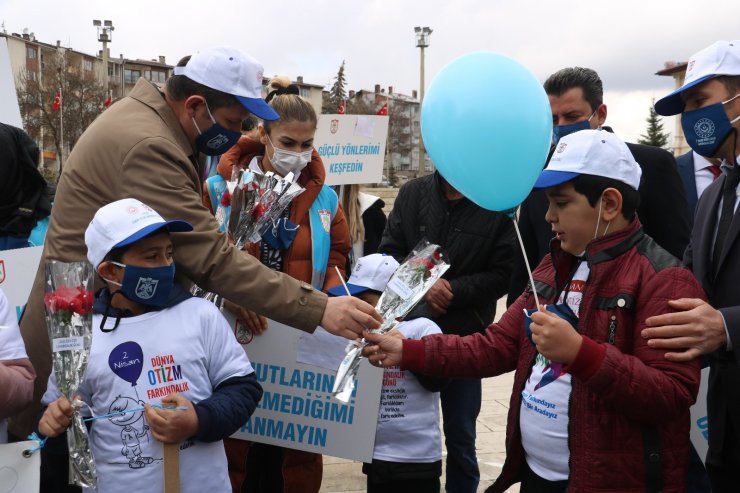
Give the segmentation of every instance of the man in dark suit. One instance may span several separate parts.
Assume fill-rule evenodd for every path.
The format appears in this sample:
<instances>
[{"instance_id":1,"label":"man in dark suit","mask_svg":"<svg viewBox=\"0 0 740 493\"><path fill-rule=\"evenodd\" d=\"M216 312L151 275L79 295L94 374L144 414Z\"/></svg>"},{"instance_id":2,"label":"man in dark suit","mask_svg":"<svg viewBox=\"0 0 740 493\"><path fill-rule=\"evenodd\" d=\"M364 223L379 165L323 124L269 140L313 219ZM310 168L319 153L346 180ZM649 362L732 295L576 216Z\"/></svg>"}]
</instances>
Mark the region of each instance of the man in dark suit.
<instances>
[{"instance_id":1,"label":"man in dark suit","mask_svg":"<svg viewBox=\"0 0 740 493\"><path fill-rule=\"evenodd\" d=\"M738 488L737 473L740 463L740 367L737 362L740 351L740 291L737 286L740 273L740 215L736 214L740 176L740 41L720 41L694 55L689 61L684 85L655 104L656 113L663 115L681 114L682 127L688 143L699 155L722 160L723 175L709 186L699 199L690 244L683 259L705 289L709 303L696 299L680 299L669 302L677 312L649 318L643 334L651 347L667 350L666 359L682 362L708 353L710 362L710 374L707 400L709 437L709 449L706 462L714 493L736 492Z\"/></svg>"},{"instance_id":2,"label":"man in dark suit","mask_svg":"<svg viewBox=\"0 0 740 493\"><path fill-rule=\"evenodd\" d=\"M711 158L709 159L697 154L695 151L691 150L676 158L677 169L683 183L688 205L690 223L693 228L694 215L698 199L704 191L721 173L719 160Z\"/></svg>"},{"instance_id":3,"label":"man in dark suit","mask_svg":"<svg viewBox=\"0 0 740 493\"><path fill-rule=\"evenodd\" d=\"M690 236L689 213L684 190L672 155L666 151L657 147L627 143L629 148L642 170L642 180L639 188L640 202L637 212L644 229L657 243L676 257L681 258ZM596 72L587 68L574 67L563 69L551 75L543 85L550 101L554 127L553 132L556 140L574 131L599 128L611 132L611 128L604 126L607 115L607 107L603 102L603 89L601 80ZM550 226L544 219L547 208L547 200L541 191L533 191L522 205L518 222L527 254L529 265L536 266L549 249L550 241L553 236ZM508 304L512 303L525 289L528 279L526 268L521 251L517 253L509 291Z\"/></svg>"}]
</instances>

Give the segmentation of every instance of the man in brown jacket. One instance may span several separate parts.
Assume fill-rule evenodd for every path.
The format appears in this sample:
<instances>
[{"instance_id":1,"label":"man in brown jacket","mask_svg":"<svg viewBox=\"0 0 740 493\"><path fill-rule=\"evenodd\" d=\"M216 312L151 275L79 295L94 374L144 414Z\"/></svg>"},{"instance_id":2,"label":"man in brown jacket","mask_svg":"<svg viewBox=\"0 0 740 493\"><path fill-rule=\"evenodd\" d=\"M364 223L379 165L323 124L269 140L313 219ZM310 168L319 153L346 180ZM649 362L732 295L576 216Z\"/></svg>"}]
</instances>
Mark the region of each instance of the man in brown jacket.
<instances>
[{"instance_id":1,"label":"man in brown jacket","mask_svg":"<svg viewBox=\"0 0 740 493\"><path fill-rule=\"evenodd\" d=\"M129 96L117 102L94 121L81 137L70 154L60 180L42 258L79 261L86 258L84 232L96 210L108 203L127 197L136 198L149 205L167 219L182 218L193 225L193 232L172 234L178 275L243 307L310 333L319 325L334 334L354 339L366 327L377 327L379 317L371 306L351 297L328 298L308 284L271 270L252 257L241 253L220 234L214 216L202 205L201 186L204 169L197 153L221 154L237 141L242 121L251 113L263 119L276 119L277 115L261 100L262 65L249 56L233 48L216 48L202 51L180 65L161 91L150 82L140 79ZM42 260L21 324L21 330L30 359L37 372L33 404L10 422L12 434L22 438L32 430L51 368L51 357L43 307L44 262Z\"/></svg>"}]
</instances>

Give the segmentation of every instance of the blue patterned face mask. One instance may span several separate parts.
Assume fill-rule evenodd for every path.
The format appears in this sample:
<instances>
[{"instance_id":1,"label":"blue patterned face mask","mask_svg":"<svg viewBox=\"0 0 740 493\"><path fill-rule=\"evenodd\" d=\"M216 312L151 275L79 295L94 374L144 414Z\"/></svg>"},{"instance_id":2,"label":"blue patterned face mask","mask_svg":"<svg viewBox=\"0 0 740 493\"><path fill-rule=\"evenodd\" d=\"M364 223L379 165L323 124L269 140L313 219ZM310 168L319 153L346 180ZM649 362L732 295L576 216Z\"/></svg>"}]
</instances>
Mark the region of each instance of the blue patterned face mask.
<instances>
[{"instance_id":1,"label":"blue patterned face mask","mask_svg":"<svg viewBox=\"0 0 740 493\"><path fill-rule=\"evenodd\" d=\"M155 267L142 267L122 264L117 262L110 262L124 269L124 277L120 284L114 281L107 281L120 286L120 292L129 300L143 305L162 308L166 306L174 284L175 266L174 262L167 266Z\"/></svg>"},{"instance_id":2,"label":"blue patterned face mask","mask_svg":"<svg viewBox=\"0 0 740 493\"><path fill-rule=\"evenodd\" d=\"M585 130L590 129L590 122L597 110L594 111L587 120L571 124L563 125L558 125L553 127L553 144L557 144L558 141L565 136L581 130Z\"/></svg>"},{"instance_id":3,"label":"blue patterned face mask","mask_svg":"<svg viewBox=\"0 0 740 493\"><path fill-rule=\"evenodd\" d=\"M214 156L223 154L236 144L241 136L240 132L227 129L218 123L212 115L206 101L206 108L209 116L214 124L202 133L193 117L192 120L194 125L199 134L196 139L196 144L198 151L208 156Z\"/></svg>"},{"instance_id":4,"label":"blue patterned face mask","mask_svg":"<svg viewBox=\"0 0 740 493\"><path fill-rule=\"evenodd\" d=\"M740 116L730 121L723 106L739 97L740 93L729 99L691 111L685 112L681 115L681 123L686 140L692 150L705 157L714 157L721 145L733 129L733 124L740 120Z\"/></svg>"},{"instance_id":5,"label":"blue patterned face mask","mask_svg":"<svg viewBox=\"0 0 740 493\"><path fill-rule=\"evenodd\" d=\"M266 242L272 249L279 250L287 250L291 245L294 240L300 226L283 217L271 224L267 224L262 235L262 241Z\"/></svg>"}]
</instances>

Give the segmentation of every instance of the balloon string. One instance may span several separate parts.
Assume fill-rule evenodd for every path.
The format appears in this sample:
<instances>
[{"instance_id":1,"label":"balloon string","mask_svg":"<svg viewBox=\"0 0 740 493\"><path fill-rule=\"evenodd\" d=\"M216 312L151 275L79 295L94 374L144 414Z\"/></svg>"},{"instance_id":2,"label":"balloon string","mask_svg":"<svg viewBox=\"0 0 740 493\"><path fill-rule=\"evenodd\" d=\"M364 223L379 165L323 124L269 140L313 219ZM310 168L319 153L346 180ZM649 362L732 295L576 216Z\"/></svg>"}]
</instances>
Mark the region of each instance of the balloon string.
<instances>
[{"instance_id":1,"label":"balloon string","mask_svg":"<svg viewBox=\"0 0 740 493\"><path fill-rule=\"evenodd\" d=\"M516 231L519 244L521 248L524 261L527 271L530 283L535 300L537 309L538 311L540 306L539 300L535 286L531 268L528 259L527 254L518 225L516 214L511 216Z\"/></svg>"},{"instance_id":2,"label":"balloon string","mask_svg":"<svg viewBox=\"0 0 740 493\"><path fill-rule=\"evenodd\" d=\"M118 412L114 412L103 415L97 416L92 417L83 419L85 422L108 418L116 416L123 415L129 413L146 411L144 407L140 407ZM167 410L174 410L183 411L189 408L182 406L166 406L155 404L150 406L152 407Z\"/></svg>"}]
</instances>

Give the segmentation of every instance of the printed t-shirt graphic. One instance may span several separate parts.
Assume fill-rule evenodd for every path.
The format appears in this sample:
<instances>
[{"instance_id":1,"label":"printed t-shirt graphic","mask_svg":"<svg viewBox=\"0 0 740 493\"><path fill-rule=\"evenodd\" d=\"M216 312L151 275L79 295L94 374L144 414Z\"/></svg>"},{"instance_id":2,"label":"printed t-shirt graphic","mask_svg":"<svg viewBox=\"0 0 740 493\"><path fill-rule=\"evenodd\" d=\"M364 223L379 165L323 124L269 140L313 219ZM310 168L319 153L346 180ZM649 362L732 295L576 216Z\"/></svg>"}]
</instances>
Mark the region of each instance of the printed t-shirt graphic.
<instances>
[{"instance_id":1,"label":"printed t-shirt graphic","mask_svg":"<svg viewBox=\"0 0 740 493\"><path fill-rule=\"evenodd\" d=\"M120 320L119 327L109 333L100 331L101 316L93 316L93 340L88 368L79 392L84 401L92 404L91 409L94 416L108 416L94 422L90 433L91 445L99 476L99 491L122 493L133 491L163 491L162 456L162 443L154 439L143 412L139 410L129 413L122 412L143 407L144 403L161 404L162 398L177 391L194 403L209 398L215 387L227 379L252 373L253 369L243 349L237 342L227 322L212 303L198 298L191 298L170 308ZM181 492L185 493L205 491L230 491L227 464L222 441L206 443L189 440L180 445ZM114 320L106 322L106 329L112 328Z\"/></svg>"},{"instance_id":2,"label":"printed t-shirt graphic","mask_svg":"<svg viewBox=\"0 0 740 493\"><path fill-rule=\"evenodd\" d=\"M571 375L562 372L562 363L550 361L541 354L537 354L529 377L522 392L520 415L520 426L527 464L538 476L551 481L567 480L569 475L568 424L569 417L568 413L571 390ZM589 273L588 262L581 261L570 283L569 288L561 294L558 303L567 305L576 317L578 317L584 289Z\"/></svg>"}]
</instances>

